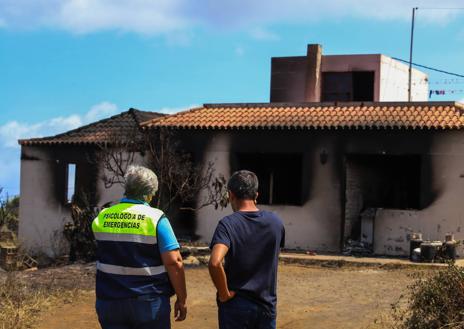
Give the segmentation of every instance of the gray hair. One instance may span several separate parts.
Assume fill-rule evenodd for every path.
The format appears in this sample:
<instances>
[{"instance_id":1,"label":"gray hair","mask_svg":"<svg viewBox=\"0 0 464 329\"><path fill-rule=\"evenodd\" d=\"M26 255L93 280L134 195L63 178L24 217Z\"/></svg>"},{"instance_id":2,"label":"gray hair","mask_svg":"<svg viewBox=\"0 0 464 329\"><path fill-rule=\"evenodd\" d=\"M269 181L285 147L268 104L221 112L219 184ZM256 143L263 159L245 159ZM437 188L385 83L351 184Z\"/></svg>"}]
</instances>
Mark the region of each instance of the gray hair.
<instances>
[{"instance_id":1,"label":"gray hair","mask_svg":"<svg viewBox=\"0 0 464 329\"><path fill-rule=\"evenodd\" d=\"M158 188L158 180L156 174L151 170L145 167L135 165L131 165L127 170L125 176L125 185L124 183L125 191L125 196L132 199L143 200L147 196L153 195L157 192Z\"/></svg>"},{"instance_id":2,"label":"gray hair","mask_svg":"<svg viewBox=\"0 0 464 329\"><path fill-rule=\"evenodd\" d=\"M233 173L228 182L227 187L238 199L249 200L255 200L257 196L258 190L258 179L255 173L247 170L241 170Z\"/></svg>"}]
</instances>

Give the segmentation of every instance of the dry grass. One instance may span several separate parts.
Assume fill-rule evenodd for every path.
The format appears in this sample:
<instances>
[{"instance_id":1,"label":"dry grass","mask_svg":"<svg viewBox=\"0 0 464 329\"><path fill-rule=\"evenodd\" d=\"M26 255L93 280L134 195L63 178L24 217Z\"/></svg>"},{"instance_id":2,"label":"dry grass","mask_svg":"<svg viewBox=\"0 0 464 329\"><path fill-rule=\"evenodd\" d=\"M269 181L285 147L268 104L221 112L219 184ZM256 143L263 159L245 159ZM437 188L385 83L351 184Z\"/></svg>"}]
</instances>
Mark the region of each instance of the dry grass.
<instances>
[{"instance_id":1,"label":"dry grass","mask_svg":"<svg viewBox=\"0 0 464 329\"><path fill-rule=\"evenodd\" d=\"M464 269L455 265L450 263L448 267L432 274L419 276L417 277L415 282L409 287L408 308L403 314L400 313L403 324L400 328L411 329L464 329Z\"/></svg>"},{"instance_id":2,"label":"dry grass","mask_svg":"<svg viewBox=\"0 0 464 329\"><path fill-rule=\"evenodd\" d=\"M64 290L54 287L54 281L52 277L47 284L34 284L21 278L16 273L10 273L0 281L0 329L21 329L34 328L36 320L40 313L47 310L51 307L59 302L71 302L77 292L74 290Z\"/></svg>"},{"instance_id":3,"label":"dry grass","mask_svg":"<svg viewBox=\"0 0 464 329\"><path fill-rule=\"evenodd\" d=\"M377 316L377 318L369 325L364 329L398 329L402 328L402 323L398 314L404 312L404 308L398 309L398 305L394 304L396 305L392 305L392 310L389 312L383 312Z\"/></svg>"},{"instance_id":4,"label":"dry grass","mask_svg":"<svg viewBox=\"0 0 464 329\"><path fill-rule=\"evenodd\" d=\"M367 329L464 329L464 269L450 264L447 268L431 272L417 272L412 275L414 280L412 284L408 286L406 294L401 295L398 301L392 305L390 312L382 313Z\"/></svg>"}]
</instances>

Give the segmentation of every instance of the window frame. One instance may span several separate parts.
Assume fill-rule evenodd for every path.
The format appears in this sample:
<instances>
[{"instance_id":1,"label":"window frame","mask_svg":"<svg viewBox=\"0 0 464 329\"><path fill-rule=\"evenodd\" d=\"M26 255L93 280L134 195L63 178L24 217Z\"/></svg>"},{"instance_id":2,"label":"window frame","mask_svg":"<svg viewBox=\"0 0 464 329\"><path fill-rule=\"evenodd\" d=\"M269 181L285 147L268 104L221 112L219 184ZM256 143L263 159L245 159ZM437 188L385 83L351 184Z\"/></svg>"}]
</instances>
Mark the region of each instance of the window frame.
<instances>
[{"instance_id":1,"label":"window frame","mask_svg":"<svg viewBox=\"0 0 464 329\"><path fill-rule=\"evenodd\" d=\"M303 203L303 153L299 152L291 153L274 152L264 153L247 153L235 153L236 163L235 170L248 170L252 171L258 176L259 186L258 204L262 205L277 206L301 206ZM290 179L285 188L284 196L277 194L282 183L285 179ZM279 163L269 166L265 166L266 162L275 162L280 156ZM293 167L290 167L283 162L291 160L295 161ZM289 192L288 188L295 188L298 190ZM268 189L264 193L263 189Z\"/></svg>"},{"instance_id":2,"label":"window frame","mask_svg":"<svg viewBox=\"0 0 464 329\"><path fill-rule=\"evenodd\" d=\"M65 165L65 185L64 198L65 204L71 204L75 195L76 195L77 185L77 163L73 162L67 162ZM70 167L73 166L74 168L73 173L74 171L73 179L73 183L71 188L70 181ZM70 190L72 187L72 193L70 196Z\"/></svg>"}]
</instances>

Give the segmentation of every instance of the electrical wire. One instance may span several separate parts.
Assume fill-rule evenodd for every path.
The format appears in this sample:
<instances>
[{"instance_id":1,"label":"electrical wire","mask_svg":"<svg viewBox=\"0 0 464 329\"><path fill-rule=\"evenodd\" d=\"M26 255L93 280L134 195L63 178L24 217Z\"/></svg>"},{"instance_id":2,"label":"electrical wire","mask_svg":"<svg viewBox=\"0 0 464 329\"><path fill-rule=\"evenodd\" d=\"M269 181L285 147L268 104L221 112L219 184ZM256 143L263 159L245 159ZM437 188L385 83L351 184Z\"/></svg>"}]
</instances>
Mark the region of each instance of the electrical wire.
<instances>
[{"instance_id":1,"label":"electrical wire","mask_svg":"<svg viewBox=\"0 0 464 329\"><path fill-rule=\"evenodd\" d=\"M418 9L423 10L464 10L464 7L460 8L462 7L451 8L453 7L448 8L444 7L440 8L436 7L438 8L428 7L418 7Z\"/></svg>"},{"instance_id":2,"label":"electrical wire","mask_svg":"<svg viewBox=\"0 0 464 329\"><path fill-rule=\"evenodd\" d=\"M427 66L415 63L412 63L412 65L434 71L441 73L459 77L464 78L464 75L447 71L442 70L440 69L434 68ZM393 59L409 64L409 61L402 59L394 57L390 57Z\"/></svg>"}]
</instances>

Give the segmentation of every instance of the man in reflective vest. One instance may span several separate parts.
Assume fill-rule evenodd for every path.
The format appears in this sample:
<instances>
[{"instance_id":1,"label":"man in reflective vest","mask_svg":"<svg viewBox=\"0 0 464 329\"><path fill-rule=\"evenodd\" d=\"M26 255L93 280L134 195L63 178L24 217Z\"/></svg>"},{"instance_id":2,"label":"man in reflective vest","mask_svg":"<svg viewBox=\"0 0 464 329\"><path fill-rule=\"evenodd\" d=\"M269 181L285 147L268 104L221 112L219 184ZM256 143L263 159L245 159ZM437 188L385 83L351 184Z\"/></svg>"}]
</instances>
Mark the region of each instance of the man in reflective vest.
<instances>
[{"instance_id":1,"label":"man in reflective vest","mask_svg":"<svg viewBox=\"0 0 464 329\"><path fill-rule=\"evenodd\" d=\"M157 176L150 170L140 166L130 166L125 176L125 198L118 204L101 211L91 224L97 243L96 310L100 324L103 329L170 329L170 297L176 293L177 298L174 310L176 321L183 321L187 316L185 275L178 243L168 220L161 210L148 206L158 187Z\"/></svg>"}]
</instances>

